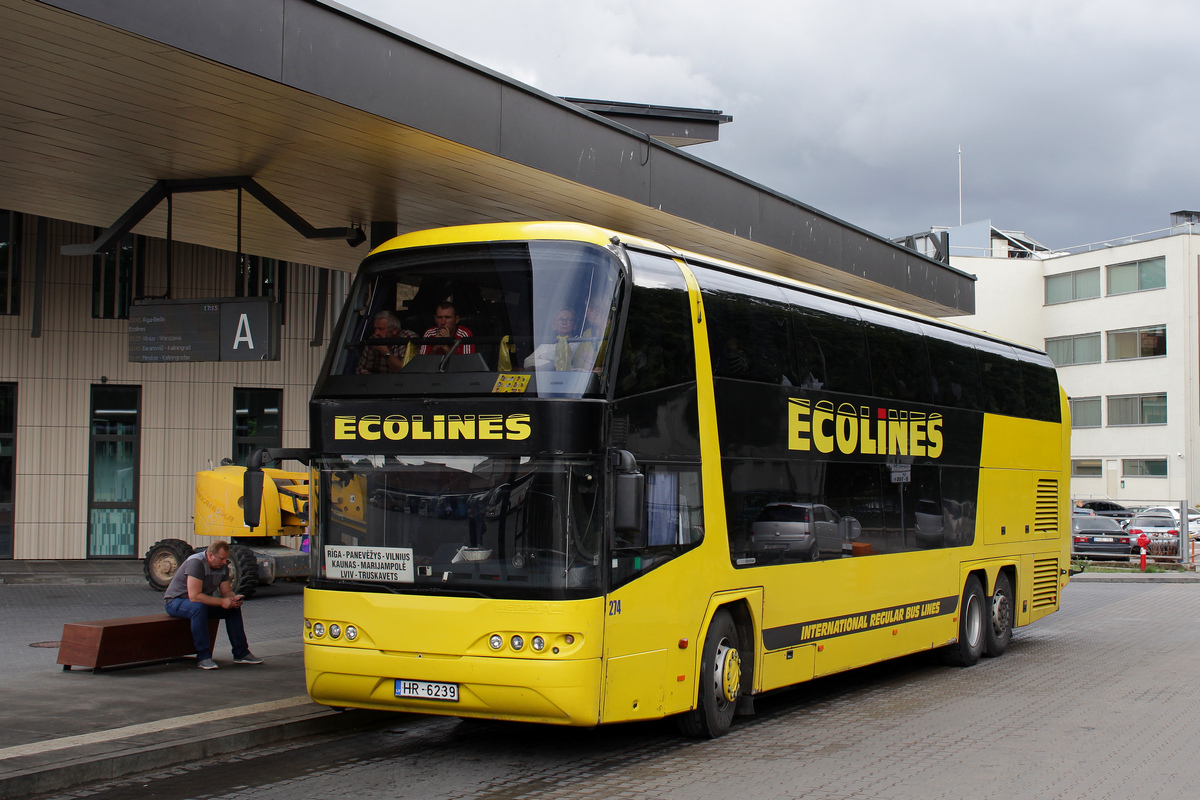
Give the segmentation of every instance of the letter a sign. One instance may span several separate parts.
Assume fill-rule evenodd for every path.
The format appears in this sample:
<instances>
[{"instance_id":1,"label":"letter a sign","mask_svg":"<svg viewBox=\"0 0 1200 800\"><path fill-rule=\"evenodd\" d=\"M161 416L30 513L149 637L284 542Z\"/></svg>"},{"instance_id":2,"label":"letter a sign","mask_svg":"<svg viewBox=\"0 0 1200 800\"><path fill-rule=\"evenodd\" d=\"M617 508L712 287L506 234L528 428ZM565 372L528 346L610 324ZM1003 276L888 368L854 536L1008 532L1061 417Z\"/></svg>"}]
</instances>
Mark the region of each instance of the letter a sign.
<instances>
[{"instance_id":1,"label":"letter a sign","mask_svg":"<svg viewBox=\"0 0 1200 800\"><path fill-rule=\"evenodd\" d=\"M247 361L278 360L279 325L277 311L279 306L274 302L256 298L245 302L223 302L221 306L221 348L220 361Z\"/></svg>"}]
</instances>

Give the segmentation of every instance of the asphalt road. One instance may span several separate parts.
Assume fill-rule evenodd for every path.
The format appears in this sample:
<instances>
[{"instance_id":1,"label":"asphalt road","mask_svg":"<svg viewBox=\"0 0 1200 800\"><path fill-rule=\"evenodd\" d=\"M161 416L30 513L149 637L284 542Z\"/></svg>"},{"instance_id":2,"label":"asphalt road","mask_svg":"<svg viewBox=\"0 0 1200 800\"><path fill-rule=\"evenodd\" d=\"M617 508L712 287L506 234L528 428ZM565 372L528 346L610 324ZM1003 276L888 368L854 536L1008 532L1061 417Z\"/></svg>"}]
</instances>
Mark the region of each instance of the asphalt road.
<instances>
[{"instance_id":1,"label":"asphalt road","mask_svg":"<svg viewBox=\"0 0 1200 800\"><path fill-rule=\"evenodd\" d=\"M712 742L680 739L669 721L580 730L397 715L395 725L368 733L303 741L54 795L93 800L136 798L504 798L807 798L811 800L981 798L1194 798L1200 795L1200 683L1194 679L1200 659L1200 586L1172 584L1073 584L1065 591L1063 611L1018 632L1007 654L965 670L946 667L924 654L817 681L759 701L756 717L738 719L731 734Z\"/></svg>"}]
</instances>

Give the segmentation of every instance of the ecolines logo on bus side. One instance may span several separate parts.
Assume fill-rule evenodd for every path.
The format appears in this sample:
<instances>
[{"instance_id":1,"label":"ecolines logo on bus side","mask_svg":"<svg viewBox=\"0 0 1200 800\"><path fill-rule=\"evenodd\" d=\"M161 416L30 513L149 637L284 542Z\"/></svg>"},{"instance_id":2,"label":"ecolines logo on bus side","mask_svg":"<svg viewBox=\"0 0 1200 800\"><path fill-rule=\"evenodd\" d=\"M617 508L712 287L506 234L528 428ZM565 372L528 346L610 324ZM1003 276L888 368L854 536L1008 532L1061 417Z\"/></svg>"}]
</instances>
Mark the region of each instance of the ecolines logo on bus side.
<instances>
[{"instance_id":1,"label":"ecolines logo on bus side","mask_svg":"<svg viewBox=\"0 0 1200 800\"><path fill-rule=\"evenodd\" d=\"M521 440L528 438L531 433L530 414L487 414L445 415L439 414L430 416L420 415L391 415L384 417L378 415L356 416L340 415L334 416L334 440L340 440L453 440L494 440L498 439Z\"/></svg>"},{"instance_id":2,"label":"ecolines logo on bus side","mask_svg":"<svg viewBox=\"0 0 1200 800\"><path fill-rule=\"evenodd\" d=\"M836 450L844 453L921 456L936 458L943 452L942 414L915 411L859 406L844 402L837 406L830 400L820 400L813 405L809 399L789 398L789 449L808 451L813 447L821 453L832 453Z\"/></svg>"}]
</instances>

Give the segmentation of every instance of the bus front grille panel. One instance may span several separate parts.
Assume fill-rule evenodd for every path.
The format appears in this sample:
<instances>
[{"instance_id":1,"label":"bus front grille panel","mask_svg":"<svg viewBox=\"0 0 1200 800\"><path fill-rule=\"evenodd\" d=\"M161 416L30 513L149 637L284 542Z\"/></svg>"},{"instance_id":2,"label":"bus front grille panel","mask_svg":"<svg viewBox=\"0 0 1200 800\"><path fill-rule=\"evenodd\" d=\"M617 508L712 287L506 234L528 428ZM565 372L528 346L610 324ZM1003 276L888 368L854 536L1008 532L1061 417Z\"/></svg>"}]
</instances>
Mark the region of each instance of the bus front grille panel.
<instances>
[{"instance_id":1,"label":"bus front grille panel","mask_svg":"<svg viewBox=\"0 0 1200 800\"><path fill-rule=\"evenodd\" d=\"M1037 534L1053 534L1057 532L1059 525L1058 517L1059 513L1059 482L1055 479L1039 479L1037 483L1035 505L1034 529Z\"/></svg>"},{"instance_id":2,"label":"bus front grille panel","mask_svg":"<svg viewBox=\"0 0 1200 800\"><path fill-rule=\"evenodd\" d=\"M1059 573L1059 562L1057 558L1034 559L1033 596L1033 608L1055 607L1058 603Z\"/></svg>"}]
</instances>

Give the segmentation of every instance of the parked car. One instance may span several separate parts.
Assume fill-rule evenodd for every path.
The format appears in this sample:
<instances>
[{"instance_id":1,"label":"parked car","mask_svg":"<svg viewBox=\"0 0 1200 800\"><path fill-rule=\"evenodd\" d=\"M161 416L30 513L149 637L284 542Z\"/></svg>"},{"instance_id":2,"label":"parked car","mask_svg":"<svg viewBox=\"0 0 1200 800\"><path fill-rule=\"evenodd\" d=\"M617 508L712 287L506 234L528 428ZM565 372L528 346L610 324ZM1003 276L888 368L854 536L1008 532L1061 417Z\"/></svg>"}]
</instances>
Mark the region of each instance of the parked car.
<instances>
[{"instance_id":1,"label":"parked car","mask_svg":"<svg viewBox=\"0 0 1200 800\"><path fill-rule=\"evenodd\" d=\"M1136 542L1141 534L1145 533L1151 541L1146 552L1150 555L1172 556L1178 555L1179 529L1177 519L1166 513L1142 513L1129 520L1126 530L1129 537L1131 554L1141 554Z\"/></svg>"},{"instance_id":2,"label":"parked car","mask_svg":"<svg viewBox=\"0 0 1200 800\"><path fill-rule=\"evenodd\" d=\"M1127 559L1131 552L1130 536L1117 519L1095 515L1091 516L1079 514L1072 517L1072 553L1092 557L1113 557Z\"/></svg>"},{"instance_id":3,"label":"parked car","mask_svg":"<svg viewBox=\"0 0 1200 800\"><path fill-rule=\"evenodd\" d=\"M1122 519L1127 519L1133 516L1133 513L1125 507L1119 504L1109 500L1083 500L1081 501L1076 501L1076 509L1083 508L1090 509L1100 516Z\"/></svg>"},{"instance_id":4,"label":"parked car","mask_svg":"<svg viewBox=\"0 0 1200 800\"><path fill-rule=\"evenodd\" d=\"M1178 525L1180 515L1178 506L1154 506L1146 509L1140 513L1147 514L1165 514L1170 516ZM1191 538L1200 538L1200 511L1193 509L1188 509L1188 531Z\"/></svg>"},{"instance_id":5,"label":"parked car","mask_svg":"<svg viewBox=\"0 0 1200 800\"><path fill-rule=\"evenodd\" d=\"M822 551L840 556L843 542L857 539L861 533L861 526L855 518L840 516L828 506L822 504L779 502L765 505L750 526L750 551L762 557L776 556L783 558L814 561L819 559Z\"/></svg>"}]
</instances>

